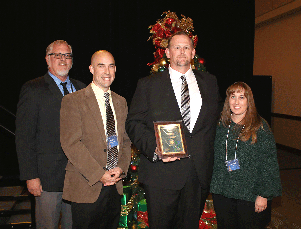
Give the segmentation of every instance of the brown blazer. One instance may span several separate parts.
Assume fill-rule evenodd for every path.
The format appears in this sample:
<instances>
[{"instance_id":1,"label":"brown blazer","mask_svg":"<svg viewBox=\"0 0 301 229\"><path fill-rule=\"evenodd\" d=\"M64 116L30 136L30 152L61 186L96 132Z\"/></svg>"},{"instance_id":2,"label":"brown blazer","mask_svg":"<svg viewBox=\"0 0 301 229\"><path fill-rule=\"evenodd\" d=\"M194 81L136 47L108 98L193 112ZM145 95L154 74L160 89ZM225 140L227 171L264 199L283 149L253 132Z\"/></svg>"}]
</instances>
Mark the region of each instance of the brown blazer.
<instances>
[{"instance_id":1,"label":"brown blazer","mask_svg":"<svg viewBox=\"0 0 301 229\"><path fill-rule=\"evenodd\" d=\"M94 203L98 198L102 188L101 178L105 172L104 168L107 160L107 148L105 131L97 100L90 84L89 86L84 89L68 95L63 98L61 107L60 120L60 134L61 144L65 154L68 158L68 163L66 167L66 172L63 193L63 198L70 201L80 203ZM117 130L119 146L118 165L126 175L130 163L131 153L130 147L131 143L125 131L125 125L128 109L126 100L112 91L112 99L117 121ZM123 194L123 186L121 180L116 185L119 194Z\"/></svg>"}]
</instances>

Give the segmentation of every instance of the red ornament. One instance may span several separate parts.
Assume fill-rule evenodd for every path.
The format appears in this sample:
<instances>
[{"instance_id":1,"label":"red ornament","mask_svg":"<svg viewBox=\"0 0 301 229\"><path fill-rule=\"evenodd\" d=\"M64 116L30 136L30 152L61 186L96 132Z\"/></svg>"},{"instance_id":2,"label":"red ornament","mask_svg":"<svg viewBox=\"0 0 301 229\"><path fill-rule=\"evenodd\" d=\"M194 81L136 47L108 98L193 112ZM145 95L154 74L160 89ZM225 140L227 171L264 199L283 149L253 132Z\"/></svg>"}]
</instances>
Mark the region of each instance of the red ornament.
<instances>
[{"instance_id":1,"label":"red ornament","mask_svg":"<svg viewBox=\"0 0 301 229\"><path fill-rule=\"evenodd\" d=\"M216 217L216 214L214 212L210 212L206 213L205 210L202 214L201 218L203 219L214 218Z\"/></svg>"},{"instance_id":2,"label":"red ornament","mask_svg":"<svg viewBox=\"0 0 301 229\"><path fill-rule=\"evenodd\" d=\"M155 42L155 46L160 47L162 39L160 38L156 38L158 39L155 39L154 44Z\"/></svg>"},{"instance_id":3,"label":"red ornament","mask_svg":"<svg viewBox=\"0 0 301 229\"><path fill-rule=\"evenodd\" d=\"M169 30L166 30L164 36L165 34L165 38L169 38L172 34Z\"/></svg>"},{"instance_id":4,"label":"red ornament","mask_svg":"<svg viewBox=\"0 0 301 229\"><path fill-rule=\"evenodd\" d=\"M148 227L149 227L148 218L148 212L137 211L137 216L138 222L146 223L144 224Z\"/></svg>"},{"instance_id":5,"label":"red ornament","mask_svg":"<svg viewBox=\"0 0 301 229\"><path fill-rule=\"evenodd\" d=\"M160 23L156 23L151 30L151 32L155 32L159 30L161 28L161 24Z\"/></svg>"},{"instance_id":6,"label":"red ornament","mask_svg":"<svg viewBox=\"0 0 301 229\"><path fill-rule=\"evenodd\" d=\"M200 58L199 57L198 62L204 65L205 61L205 59L204 58Z\"/></svg>"},{"instance_id":7,"label":"red ornament","mask_svg":"<svg viewBox=\"0 0 301 229\"><path fill-rule=\"evenodd\" d=\"M157 32L156 37L163 38L164 38L164 31L161 27Z\"/></svg>"},{"instance_id":8,"label":"red ornament","mask_svg":"<svg viewBox=\"0 0 301 229\"><path fill-rule=\"evenodd\" d=\"M210 227L206 225L206 223L201 220L199 222L199 229L210 229Z\"/></svg>"},{"instance_id":9,"label":"red ornament","mask_svg":"<svg viewBox=\"0 0 301 229\"><path fill-rule=\"evenodd\" d=\"M198 40L198 36L194 36L193 43L194 41L194 47L198 46L197 45Z\"/></svg>"},{"instance_id":10,"label":"red ornament","mask_svg":"<svg viewBox=\"0 0 301 229\"><path fill-rule=\"evenodd\" d=\"M172 32L175 33L181 30L181 28L175 26L175 27L172 28Z\"/></svg>"},{"instance_id":11,"label":"red ornament","mask_svg":"<svg viewBox=\"0 0 301 229\"><path fill-rule=\"evenodd\" d=\"M154 55L156 62L160 60L163 56L165 54L165 50L160 48L158 48L155 53Z\"/></svg>"},{"instance_id":12,"label":"red ornament","mask_svg":"<svg viewBox=\"0 0 301 229\"><path fill-rule=\"evenodd\" d=\"M172 18L168 18L168 20L167 18L164 25L165 27L170 29L171 28L173 23L173 22L176 20Z\"/></svg>"},{"instance_id":13,"label":"red ornament","mask_svg":"<svg viewBox=\"0 0 301 229\"><path fill-rule=\"evenodd\" d=\"M132 171L136 171L137 170L137 166L135 165L131 165L131 169Z\"/></svg>"}]
</instances>

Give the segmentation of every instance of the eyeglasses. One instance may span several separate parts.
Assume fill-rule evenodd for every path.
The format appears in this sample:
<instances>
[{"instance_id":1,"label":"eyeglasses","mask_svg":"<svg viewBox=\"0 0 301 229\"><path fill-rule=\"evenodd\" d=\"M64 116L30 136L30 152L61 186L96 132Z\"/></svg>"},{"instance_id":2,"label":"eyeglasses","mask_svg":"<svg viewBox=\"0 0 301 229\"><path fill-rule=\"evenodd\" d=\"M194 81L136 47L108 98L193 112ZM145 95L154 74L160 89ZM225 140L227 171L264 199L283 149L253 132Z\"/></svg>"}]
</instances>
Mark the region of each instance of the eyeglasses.
<instances>
[{"instance_id":1,"label":"eyeglasses","mask_svg":"<svg viewBox=\"0 0 301 229\"><path fill-rule=\"evenodd\" d=\"M48 54L49 56L53 55L55 59L56 58L57 59L61 59L63 55L66 59L72 59L73 58L73 54L71 53L64 53L66 54L58 53L52 53Z\"/></svg>"}]
</instances>

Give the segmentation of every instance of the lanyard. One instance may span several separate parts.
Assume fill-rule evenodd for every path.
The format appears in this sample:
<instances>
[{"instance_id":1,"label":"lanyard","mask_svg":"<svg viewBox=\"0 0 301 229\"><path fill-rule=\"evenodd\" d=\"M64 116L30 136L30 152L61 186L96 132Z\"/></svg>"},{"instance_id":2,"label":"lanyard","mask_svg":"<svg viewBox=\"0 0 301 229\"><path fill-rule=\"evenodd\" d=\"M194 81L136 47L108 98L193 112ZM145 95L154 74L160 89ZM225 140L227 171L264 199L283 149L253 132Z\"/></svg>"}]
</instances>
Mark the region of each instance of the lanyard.
<instances>
[{"instance_id":1,"label":"lanyard","mask_svg":"<svg viewBox=\"0 0 301 229\"><path fill-rule=\"evenodd\" d=\"M74 91L73 89L73 85L70 80L71 86L71 93L75 92Z\"/></svg>"},{"instance_id":2,"label":"lanyard","mask_svg":"<svg viewBox=\"0 0 301 229\"><path fill-rule=\"evenodd\" d=\"M227 156L228 152L227 148L229 147L227 147L229 134L230 130L231 122L230 120L230 124L229 124L227 133L226 138L226 144L225 142L226 146L226 162L227 160ZM235 160L236 158L236 154L238 146L239 136L239 134L236 141L235 150ZM241 133L245 127L245 126L244 124L240 132Z\"/></svg>"}]
</instances>

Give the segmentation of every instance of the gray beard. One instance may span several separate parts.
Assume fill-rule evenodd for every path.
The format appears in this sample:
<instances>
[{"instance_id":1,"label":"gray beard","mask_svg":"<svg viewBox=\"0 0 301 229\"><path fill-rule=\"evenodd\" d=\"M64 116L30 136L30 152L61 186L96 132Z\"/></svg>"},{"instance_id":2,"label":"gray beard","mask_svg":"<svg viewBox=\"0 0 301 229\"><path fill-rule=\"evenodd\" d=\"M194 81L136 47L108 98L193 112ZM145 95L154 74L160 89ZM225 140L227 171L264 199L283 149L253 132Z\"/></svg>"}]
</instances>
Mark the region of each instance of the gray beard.
<instances>
[{"instance_id":1,"label":"gray beard","mask_svg":"<svg viewBox=\"0 0 301 229\"><path fill-rule=\"evenodd\" d=\"M62 77L66 76L66 74L67 76L69 72L72 67L72 64L69 69L58 71L57 72L58 75Z\"/></svg>"},{"instance_id":2,"label":"gray beard","mask_svg":"<svg viewBox=\"0 0 301 229\"><path fill-rule=\"evenodd\" d=\"M73 63L72 61L71 65L66 65L71 68L65 70L57 71L57 74L62 77L66 76L66 74L67 76L69 72L72 67Z\"/></svg>"},{"instance_id":3,"label":"gray beard","mask_svg":"<svg viewBox=\"0 0 301 229\"><path fill-rule=\"evenodd\" d=\"M57 71L57 74L62 77L68 75L69 71L70 70L65 70L63 71Z\"/></svg>"},{"instance_id":4,"label":"gray beard","mask_svg":"<svg viewBox=\"0 0 301 229\"><path fill-rule=\"evenodd\" d=\"M190 62L186 60L183 64L181 62L177 61L177 66L186 66L190 65Z\"/></svg>"}]
</instances>

